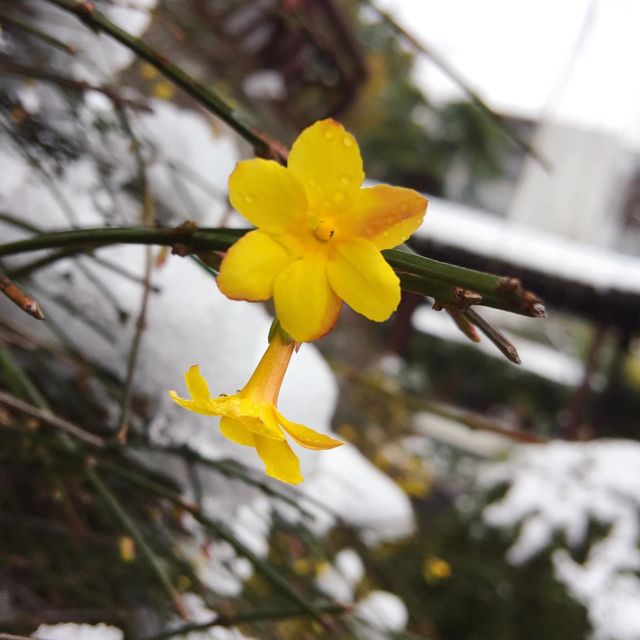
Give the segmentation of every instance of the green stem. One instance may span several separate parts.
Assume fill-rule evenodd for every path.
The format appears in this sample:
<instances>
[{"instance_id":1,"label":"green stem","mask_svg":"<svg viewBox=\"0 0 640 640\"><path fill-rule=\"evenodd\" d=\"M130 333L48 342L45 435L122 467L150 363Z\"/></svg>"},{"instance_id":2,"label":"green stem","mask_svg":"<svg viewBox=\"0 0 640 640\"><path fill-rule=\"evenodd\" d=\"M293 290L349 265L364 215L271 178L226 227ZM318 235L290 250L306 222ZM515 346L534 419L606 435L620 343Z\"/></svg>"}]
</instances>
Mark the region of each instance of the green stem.
<instances>
[{"instance_id":1,"label":"green stem","mask_svg":"<svg viewBox=\"0 0 640 640\"><path fill-rule=\"evenodd\" d=\"M168 58L111 22L107 17L96 9L92 3L80 0L44 0L63 10L73 14L91 30L107 34L154 67L193 98L225 122L263 155L269 152L272 146L268 139L253 128L241 121L236 112L219 96L213 91L206 88L179 67L171 62Z\"/></svg>"},{"instance_id":2,"label":"green stem","mask_svg":"<svg viewBox=\"0 0 640 640\"><path fill-rule=\"evenodd\" d=\"M212 250L226 251L234 242L248 231L244 229L198 229L190 224L171 229L147 229L139 227L114 227L75 229L41 234L28 239L0 245L0 257L38 250L75 246L77 254L99 247L117 244L135 244L172 246L176 248L184 245L186 252Z\"/></svg>"},{"instance_id":3,"label":"green stem","mask_svg":"<svg viewBox=\"0 0 640 640\"><path fill-rule=\"evenodd\" d=\"M179 594L174 588L171 581L158 557L147 542L139 527L133 522L116 497L101 479L91 462L85 468L85 474L93 486L112 512L115 517L135 541L142 554L180 614L186 618L186 613Z\"/></svg>"},{"instance_id":4,"label":"green stem","mask_svg":"<svg viewBox=\"0 0 640 640\"><path fill-rule=\"evenodd\" d=\"M478 304L533 317L544 317L545 310L541 300L531 292L524 290L516 280L444 263L402 250L395 249L382 252L388 262L399 273L404 289L430 296L446 305L454 303L458 294L457 289L478 293L482 298ZM225 251L238 239L248 231L243 229L200 229L188 223L174 229L112 228L90 228L40 234L31 238L0 246L0 257L36 250L75 246L78 253L113 244L153 244L171 246L182 255L204 251Z\"/></svg>"}]
</instances>

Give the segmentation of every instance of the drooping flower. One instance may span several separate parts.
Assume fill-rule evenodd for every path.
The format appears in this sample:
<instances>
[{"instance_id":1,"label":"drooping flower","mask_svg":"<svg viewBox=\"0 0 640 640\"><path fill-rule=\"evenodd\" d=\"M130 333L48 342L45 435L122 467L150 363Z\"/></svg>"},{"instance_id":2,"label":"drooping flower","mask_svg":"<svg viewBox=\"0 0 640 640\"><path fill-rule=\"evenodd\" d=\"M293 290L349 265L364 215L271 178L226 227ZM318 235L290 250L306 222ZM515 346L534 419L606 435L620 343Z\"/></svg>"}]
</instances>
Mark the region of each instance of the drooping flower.
<instances>
[{"instance_id":1,"label":"drooping flower","mask_svg":"<svg viewBox=\"0 0 640 640\"><path fill-rule=\"evenodd\" d=\"M180 398L174 390L169 392L170 397L182 407L200 414L212 416L221 416L220 431L226 438L240 445L255 447L265 466L266 474L284 482L296 484L302 481L299 460L285 438L285 431L299 446L316 450L332 449L345 443L302 425L292 422L283 417L276 407L279 391L296 343L285 339L278 329L252 376L243 389L234 395L211 397L208 386L197 365L192 366L186 373L185 380L191 399Z\"/></svg>"},{"instance_id":2,"label":"drooping flower","mask_svg":"<svg viewBox=\"0 0 640 640\"><path fill-rule=\"evenodd\" d=\"M330 331L336 322L343 300L356 311L372 320L383 321L397 308L400 298L400 281L380 252L403 243L420 225L425 214L427 199L410 189L381 185L361 189L364 178L362 161L356 140L338 123L329 119L317 122L302 132L293 145L286 168L271 160L253 159L240 162L229 179L230 201L236 209L258 228L250 232L233 245L222 262L217 285L228 298L255 301L274 299L276 314L283 328L298 342L318 339Z\"/></svg>"}]
</instances>

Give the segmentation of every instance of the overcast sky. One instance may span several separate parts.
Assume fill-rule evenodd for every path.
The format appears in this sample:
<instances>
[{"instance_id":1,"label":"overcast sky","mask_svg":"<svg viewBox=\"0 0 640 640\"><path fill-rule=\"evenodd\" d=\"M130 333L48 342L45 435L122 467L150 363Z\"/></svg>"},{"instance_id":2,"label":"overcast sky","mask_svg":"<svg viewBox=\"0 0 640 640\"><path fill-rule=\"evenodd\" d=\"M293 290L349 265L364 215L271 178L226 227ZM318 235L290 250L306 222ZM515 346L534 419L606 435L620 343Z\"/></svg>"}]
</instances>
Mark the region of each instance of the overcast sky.
<instances>
[{"instance_id":1,"label":"overcast sky","mask_svg":"<svg viewBox=\"0 0 640 640\"><path fill-rule=\"evenodd\" d=\"M636 146L640 146L640 6L640 0L481 0L378 0L378 5L392 11L402 25L447 59L496 110L534 117L548 116L594 128L611 130ZM435 95L448 98L456 93L451 81L441 75L432 64L421 62L417 70L418 80Z\"/></svg>"}]
</instances>

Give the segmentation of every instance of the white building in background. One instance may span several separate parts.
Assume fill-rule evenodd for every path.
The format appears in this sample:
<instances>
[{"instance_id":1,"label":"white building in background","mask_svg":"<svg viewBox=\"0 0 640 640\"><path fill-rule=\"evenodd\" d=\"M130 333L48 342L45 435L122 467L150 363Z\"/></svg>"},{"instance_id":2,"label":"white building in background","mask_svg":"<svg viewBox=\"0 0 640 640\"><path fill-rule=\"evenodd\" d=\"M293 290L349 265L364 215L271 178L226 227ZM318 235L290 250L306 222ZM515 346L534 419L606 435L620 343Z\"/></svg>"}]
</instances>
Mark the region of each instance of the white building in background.
<instances>
[{"instance_id":1,"label":"white building in background","mask_svg":"<svg viewBox=\"0 0 640 640\"><path fill-rule=\"evenodd\" d=\"M527 158L524 162L506 216L509 221L553 233L568 239L618 250L640 249L640 202L634 202L633 185L640 167L640 154L613 132L592 130L554 122L540 125L531 143L549 166L544 166L534 158Z\"/></svg>"},{"instance_id":2,"label":"white building in background","mask_svg":"<svg viewBox=\"0 0 640 640\"><path fill-rule=\"evenodd\" d=\"M517 125L539 127L531 141L553 168L548 174L534 160L526 160L516 178L515 192L505 181L481 189L475 206L518 223L567 238L632 253L640 253L640 85L637 81L640 52L640 2L633 0L521 0L515 3L509 0L449 0L445 2L417 2L413 0L378 0L378 4L391 11L401 24L447 61L494 110L513 118ZM415 77L433 100L459 99L461 94L455 83L426 56L418 61Z\"/></svg>"}]
</instances>

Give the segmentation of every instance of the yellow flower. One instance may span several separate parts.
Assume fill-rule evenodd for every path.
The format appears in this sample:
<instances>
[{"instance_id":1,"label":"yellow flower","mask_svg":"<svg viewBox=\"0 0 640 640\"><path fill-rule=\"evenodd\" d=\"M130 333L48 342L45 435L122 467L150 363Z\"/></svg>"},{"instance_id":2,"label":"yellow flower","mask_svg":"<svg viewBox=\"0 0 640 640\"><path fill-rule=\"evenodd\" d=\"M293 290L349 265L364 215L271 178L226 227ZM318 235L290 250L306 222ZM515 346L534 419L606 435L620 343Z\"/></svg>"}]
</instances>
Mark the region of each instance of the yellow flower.
<instances>
[{"instance_id":1,"label":"yellow flower","mask_svg":"<svg viewBox=\"0 0 640 640\"><path fill-rule=\"evenodd\" d=\"M427 582L435 582L449 578L452 574L452 569L448 562L436 556L429 556L425 558L423 565L423 576Z\"/></svg>"},{"instance_id":2,"label":"yellow flower","mask_svg":"<svg viewBox=\"0 0 640 640\"><path fill-rule=\"evenodd\" d=\"M296 484L302 482L299 461L286 439L285 432L302 447L317 450L332 449L344 443L299 424L291 422L283 417L276 408L277 398L286 370L295 347L295 343L284 339L280 331L276 331L266 351L249 381L241 391L233 395L212 398L206 381L200 373L197 365L191 367L184 377L191 399L180 398L175 391L169 391L170 397L182 407L200 414L221 416L220 431L226 438L240 445L255 447L266 468L266 474L284 482Z\"/></svg>"},{"instance_id":3,"label":"yellow flower","mask_svg":"<svg viewBox=\"0 0 640 640\"><path fill-rule=\"evenodd\" d=\"M276 314L283 328L298 342L318 339L330 331L336 322L343 300L356 311L375 321L385 321L397 307L400 299L399 279L380 252L403 243L421 224L427 205L426 199L413 190L383 185L361 189L364 176L360 153L356 140L338 123L329 119L317 122L302 132L292 146L287 169L271 160L255 159L239 162L229 181L230 201L236 209L258 228L240 239L228 252L222 263L218 281L219 288L228 298L255 301L274 299Z\"/></svg>"}]
</instances>

